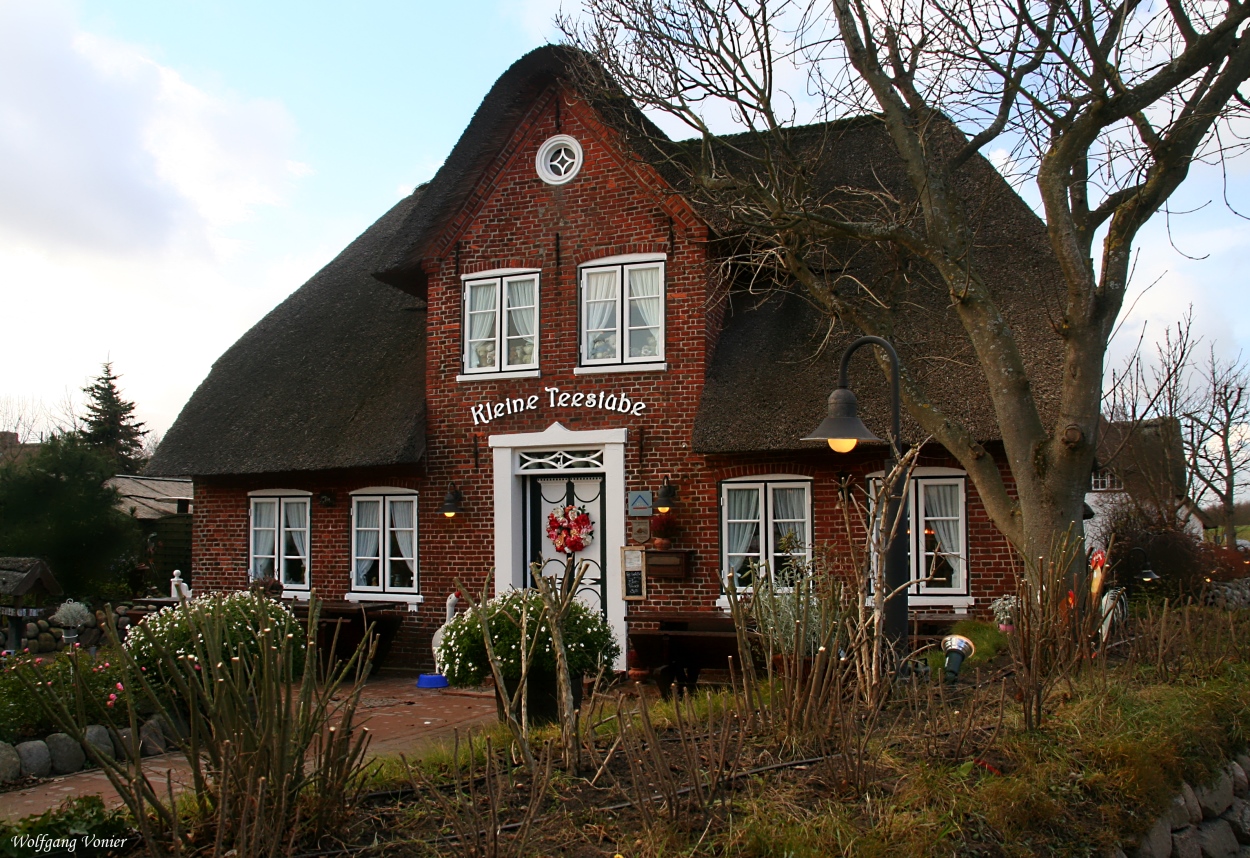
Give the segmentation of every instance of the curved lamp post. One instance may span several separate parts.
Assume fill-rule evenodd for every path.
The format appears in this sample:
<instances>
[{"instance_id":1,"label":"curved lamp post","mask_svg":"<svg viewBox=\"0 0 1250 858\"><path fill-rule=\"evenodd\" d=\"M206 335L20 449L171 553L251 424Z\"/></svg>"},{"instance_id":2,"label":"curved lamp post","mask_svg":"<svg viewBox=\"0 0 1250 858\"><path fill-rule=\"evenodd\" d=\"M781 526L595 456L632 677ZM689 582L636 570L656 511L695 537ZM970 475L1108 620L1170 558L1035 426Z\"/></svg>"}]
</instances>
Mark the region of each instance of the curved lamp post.
<instances>
[{"instance_id":1,"label":"curved lamp post","mask_svg":"<svg viewBox=\"0 0 1250 858\"><path fill-rule=\"evenodd\" d=\"M885 350L891 361L892 454L886 461L885 469L888 474L897 462L895 454L901 455L904 445L901 435L900 419L901 403L898 355L888 340L874 336L863 336L848 345L841 358L837 388L829 396L827 417L804 440L825 440L836 453L851 452L860 441L882 441L857 416L857 399L848 386L848 365L853 352L866 345L877 345ZM908 585L910 578L908 527L905 513L900 517L900 510L905 510L906 484L906 480L891 487L884 516L880 520L883 530L898 522L885 553L885 584L888 592L898 592L895 597L886 602L884 616L884 632L889 643L897 647L900 654L907 639L908 607Z\"/></svg>"}]
</instances>

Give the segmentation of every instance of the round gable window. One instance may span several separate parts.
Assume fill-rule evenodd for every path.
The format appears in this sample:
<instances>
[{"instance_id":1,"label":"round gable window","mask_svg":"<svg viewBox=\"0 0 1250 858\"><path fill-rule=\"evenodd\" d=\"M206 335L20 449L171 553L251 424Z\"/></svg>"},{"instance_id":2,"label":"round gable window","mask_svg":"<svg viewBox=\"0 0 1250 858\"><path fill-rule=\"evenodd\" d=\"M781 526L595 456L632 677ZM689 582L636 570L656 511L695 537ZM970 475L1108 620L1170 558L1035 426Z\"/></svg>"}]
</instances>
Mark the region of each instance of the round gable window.
<instances>
[{"instance_id":1,"label":"round gable window","mask_svg":"<svg viewBox=\"0 0 1250 858\"><path fill-rule=\"evenodd\" d=\"M577 175L583 162L583 154L579 143L570 135L557 135L548 139L540 146L536 159L536 170L539 177L548 184L559 185L569 182Z\"/></svg>"}]
</instances>

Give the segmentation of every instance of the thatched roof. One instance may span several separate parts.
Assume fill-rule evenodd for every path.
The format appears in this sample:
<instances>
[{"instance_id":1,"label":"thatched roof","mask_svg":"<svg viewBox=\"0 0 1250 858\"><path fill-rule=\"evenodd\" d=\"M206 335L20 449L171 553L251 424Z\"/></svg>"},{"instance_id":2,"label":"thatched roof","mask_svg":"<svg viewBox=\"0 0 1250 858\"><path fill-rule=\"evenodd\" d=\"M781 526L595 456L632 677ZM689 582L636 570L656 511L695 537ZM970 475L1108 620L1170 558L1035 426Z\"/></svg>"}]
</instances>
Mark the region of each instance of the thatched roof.
<instances>
[{"instance_id":1,"label":"thatched roof","mask_svg":"<svg viewBox=\"0 0 1250 858\"><path fill-rule=\"evenodd\" d=\"M193 500L193 482L187 479L125 475L118 475L106 481L106 485L118 493L117 507L123 512L140 520L158 520L167 516L177 514L180 502L187 503Z\"/></svg>"},{"instance_id":2,"label":"thatched roof","mask_svg":"<svg viewBox=\"0 0 1250 858\"><path fill-rule=\"evenodd\" d=\"M421 199L420 189L390 210L325 267L240 338L215 364L166 435L145 473L154 476L202 476L332 469L417 463L425 451L424 406L425 304L371 277L377 253Z\"/></svg>"},{"instance_id":3,"label":"thatched roof","mask_svg":"<svg viewBox=\"0 0 1250 858\"><path fill-rule=\"evenodd\" d=\"M1166 505L1186 495L1186 463L1180 424L1177 419L1164 417L1134 422L1101 422L1097 447L1097 465L1111 470L1122 482L1127 493L1140 500Z\"/></svg>"},{"instance_id":4,"label":"thatched roof","mask_svg":"<svg viewBox=\"0 0 1250 858\"><path fill-rule=\"evenodd\" d=\"M48 595L61 596L64 591L55 578L46 562L39 558L27 557L0 557L0 596L13 597L28 595L36 586L41 586Z\"/></svg>"},{"instance_id":5,"label":"thatched roof","mask_svg":"<svg viewBox=\"0 0 1250 858\"><path fill-rule=\"evenodd\" d=\"M835 386L842 351L861 332L829 319L828 314L795 294L797 287L781 287L772 295L735 292L707 374L693 439L694 450L707 453L802 449L819 443L798 441L825 417L827 396ZM929 395L934 406L965 425L977 441L1001 438L988 388L968 338L950 302L947 288L934 271L898 257L889 248L859 243L828 244L812 261L823 265L827 282L838 292L863 298L865 288L879 295L892 292L897 311L890 339L909 373ZM1023 356L1043 419L1052 419L1061 380L1062 344L1052 326L1052 309L1060 305L1062 279L1042 222L984 158L973 157L960 172L960 188L974 232L975 266L986 280ZM789 142L810 169L811 197L820 205L838 208L843 217L868 219L879 201L846 189L865 189L903 199L913 196L882 122L872 116L794 129ZM861 418L883 438L889 428L889 382L866 347L853 358L850 385L859 400ZM923 437L920 426L903 411L903 437L913 442ZM741 147L759 146L739 136L732 142Z\"/></svg>"}]
</instances>

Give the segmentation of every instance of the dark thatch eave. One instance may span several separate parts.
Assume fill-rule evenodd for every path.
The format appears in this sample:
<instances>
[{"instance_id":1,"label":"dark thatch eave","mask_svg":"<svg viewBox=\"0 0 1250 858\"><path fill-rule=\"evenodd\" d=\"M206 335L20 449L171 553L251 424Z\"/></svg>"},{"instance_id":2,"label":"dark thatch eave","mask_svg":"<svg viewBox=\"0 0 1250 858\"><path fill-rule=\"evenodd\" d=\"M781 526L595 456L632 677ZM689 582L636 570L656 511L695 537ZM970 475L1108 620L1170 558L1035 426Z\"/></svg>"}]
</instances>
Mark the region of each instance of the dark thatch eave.
<instances>
[{"instance_id":1,"label":"dark thatch eave","mask_svg":"<svg viewBox=\"0 0 1250 858\"><path fill-rule=\"evenodd\" d=\"M306 471L418 463L425 451L424 402L426 315L424 303L377 281L371 275L378 252L421 199L420 189L393 207L325 267L240 338L215 364L164 438L145 473L150 476L208 476Z\"/></svg>"},{"instance_id":2,"label":"dark thatch eave","mask_svg":"<svg viewBox=\"0 0 1250 858\"><path fill-rule=\"evenodd\" d=\"M62 595L63 591L47 563L40 558L28 557L0 557L0 596L17 597L29 594L37 585L41 585L47 594L54 596Z\"/></svg>"}]
</instances>

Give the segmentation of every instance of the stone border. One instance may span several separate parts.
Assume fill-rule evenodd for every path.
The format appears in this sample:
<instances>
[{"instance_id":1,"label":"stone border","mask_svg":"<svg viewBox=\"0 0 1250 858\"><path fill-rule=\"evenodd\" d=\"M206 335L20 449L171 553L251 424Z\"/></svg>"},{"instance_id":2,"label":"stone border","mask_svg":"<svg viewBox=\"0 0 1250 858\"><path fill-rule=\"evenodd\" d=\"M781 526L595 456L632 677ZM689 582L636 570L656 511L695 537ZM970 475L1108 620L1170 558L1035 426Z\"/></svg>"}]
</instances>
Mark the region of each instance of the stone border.
<instances>
[{"instance_id":1,"label":"stone border","mask_svg":"<svg viewBox=\"0 0 1250 858\"><path fill-rule=\"evenodd\" d=\"M89 759L84 747L66 733L55 732L42 739L24 741L14 745L0 741L0 784L9 784L27 777L45 778L75 773L89 767ZM112 730L100 725L89 725L85 731L85 740L102 756L112 759L120 759L128 754L132 739L131 729ZM162 719L154 716L140 726L140 755L146 757L159 755L175 749L180 738Z\"/></svg>"},{"instance_id":2,"label":"stone border","mask_svg":"<svg viewBox=\"0 0 1250 858\"><path fill-rule=\"evenodd\" d=\"M1204 787L1193 788L1185 782L1169 808L1139 840L1135 847L1127 853L1118 847L1110 852L1108 858L1239 858L1250 855L1250 787L1246 773L1250 768L1250 755L1241 754L1228 764L1213 783Z\"/></svg>"}]
</instances>

